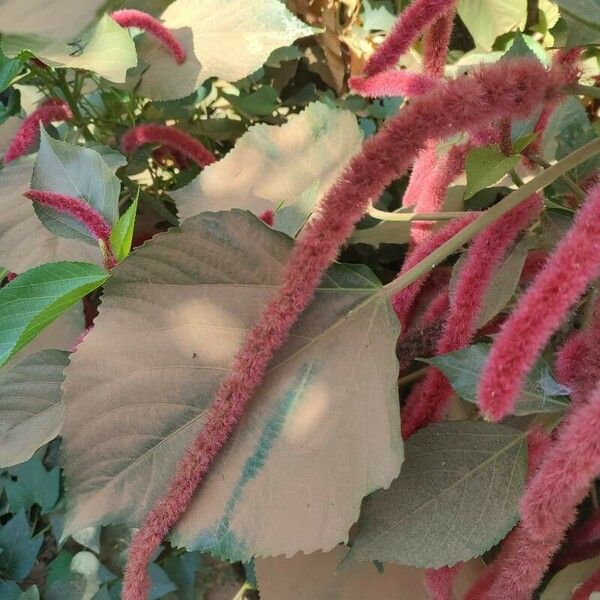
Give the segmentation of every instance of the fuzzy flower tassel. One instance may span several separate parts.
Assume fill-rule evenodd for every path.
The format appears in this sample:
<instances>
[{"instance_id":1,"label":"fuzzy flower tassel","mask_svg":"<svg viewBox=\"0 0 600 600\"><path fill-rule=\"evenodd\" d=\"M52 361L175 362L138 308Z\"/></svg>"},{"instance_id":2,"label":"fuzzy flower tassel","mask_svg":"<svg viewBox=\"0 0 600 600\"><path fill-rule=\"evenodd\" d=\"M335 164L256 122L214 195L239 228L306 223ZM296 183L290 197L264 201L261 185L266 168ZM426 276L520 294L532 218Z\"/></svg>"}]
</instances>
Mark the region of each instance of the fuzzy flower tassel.
<instances>
[{"instance_id":1,"label":"fuzzy flower tassel","mask_svg":"<svg viewBox=\"0 0 600 600\"><path fill-rule=\"evenodd\" d=\"M590 282L600 274L600 186L596 186L589 195L587 200L578 213L571 228L525 294L495 340L480 379L478 393L480 409L487 418L493 421L500 420L512 412L526 377L544 346L565 318L569 310L585 291Z\"/></svg>"},{"instance_id":2,"label":"fuzzy flower tassel","mask_svg":"<svg viewBox=\"0 0 600 600\"><path fill-rule=\"evenodd\" d=\"M319 213L303 229L288 259L281 286L264 308L216 393L215 399L206 414L204 426L187 449L165 494L148 513L132 543L123 586L123 600L145 600L149 587L148 564L162 540L183 514L218 453L227 441L252 396L262 381L273 353L283 345L292 327L311 300L322 277L368 207L370 198L378 198L388 184L404 173L419 150L433 137L447 137L473 126L480 126L498 116L525 117L559 90L563 82L553 72L547 73L537 60L523 59L503 62L481 68L471 75L449 83L437 94L429 94L416 99L393 117L379 133L368 139L321 201Z\"/></svg>"},{"instance_id":3,"label":"fuzzy flower tassel","mask_svg":"<svg viewBox=\"0 0 600 600\"><path fill-rule=\"evenodd\" d=\"M440 87L439 79L423 74L410 72L406 70L392 70L379 73L370 77L355 76L350 78L349 84L352 91L365 97L375 98L376 97L395 97L399 96L414 97L428 93Z\"/></svg>"},{"instance_id":4,"label":"fuzzy flower tassel","mask_svg":"<svg viewBox=\"0 0 600 600\"><path fill-rule=\"evenodd\" d=\"M156 124L140 124L128 130L123 136L121 140L121 145L123 152L127 154L131 153L141 146L148 143L157 143L166 145L175 150L201 167L206 167L216 160L214 155L197 140L186 132L176 128L164 125Z\"/></svg>"},{"instance_id":5,"label":"fuzzy flower tassel","mask_svg":"<svg viewBox=\"0 0 600 600\"><path fill-rule=\"evenodd\" d=\"M504 215L476 237L468 253L466 262L461 271L456 288L452 296L449 314L437 347L437 354L445 354L462 348L469 344L477 329L477 317L482 308L484 296L495 271L520 232L538 215L543 205L540 195L533 195ZM452 387L446 377L437 369L430 367L424 380L415 386L402 411L402 437L407 438L421 428L442 418L445 414L453 392Z\"/></svg>"},{"instance_id":6,"label":"fuzzy flower tassel","mask_svg":"<svg viewBox=\"0 0 600 600\"><path fill-rule=\"evenodd\" d=\"M39 137L39 130L40 124L47 125L55 121L67 121L73 118L72 111L67 103L58 98L52 98L42 103L35 111L25 118L21 126L11 141L5 154L3 159L4 163L8 163L26 154L37 141Z\"/></svg>"},{"instance_id":7,"label":"fuzzy flower tassel","mask_svg":"<svg viewBox=\"0 0 600 600\"><path fill-rule=\"evenodd\" d=\"M186 58L186 54L182 45L162 23L147 13L133 9L123 9L115 11L111 15L112 19L119 25L124 28L133 27L140 29L155 37L172 56L178 64L182 64Z\"/></svg>"},{"instance_id":8,"label":"fuzzy flower tassel","mask_svg":"<svg viewBox=\"0 0 600 600\"><path fill-rule=\"evenodd\" d=\"M371 76L394 67L401 56L405 54L413 43L423 31L454 7L456 0L414 0L400 15L390 33L369 59L365 67L365 74Z\"/></svg>"},{"instance_id":9,"label":"fuzzy flower tassel","mask_svg":"<svg viewBox=\"0 0 600 600\"><path fill-rule=\"evenodd\" d=\"M99 243L105 258L105 265L107 269L113 268L118 263L113 254L110 241L111 227L101 214L89 205L80 199L65 195L48 191L30 190L23 194L31 200L40 204L54 209L73 218L85 226L88 231Z\"/></svg>"}]
</instances>

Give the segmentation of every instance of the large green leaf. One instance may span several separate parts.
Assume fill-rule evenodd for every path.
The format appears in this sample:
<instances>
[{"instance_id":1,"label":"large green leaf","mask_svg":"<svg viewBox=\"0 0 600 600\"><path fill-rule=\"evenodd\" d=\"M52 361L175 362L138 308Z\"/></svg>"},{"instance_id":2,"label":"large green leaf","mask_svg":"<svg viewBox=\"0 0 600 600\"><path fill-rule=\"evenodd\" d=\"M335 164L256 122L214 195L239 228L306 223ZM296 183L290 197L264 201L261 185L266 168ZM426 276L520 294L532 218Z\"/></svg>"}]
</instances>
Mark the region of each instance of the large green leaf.
<instances>
[{"instance_id":1,"label":"large green leaf","mask_svg":"<svg viewBox=\"0 0 600 600\"><path fill-rule=\"evenodd\" d=\"M46 350L30 356L0 372L0 466L4 467L21 463L29 459L38 448L57 436L62 422L63 410L61 403L61 385L64 378L63 372L68 363L68 353L57 350Z\"/></svg>"},{"instance_id":2,"label":"large green leaf","mask_svg":"<svg viewBox=\"0 0 600 600\"><path fill-rule=\"evenodd\" d=\"M40 147L34 167L31 185L32 189L56 192L77 198L91 206L104 217L111 226L118 219L118 201L120 190L120 182L99 153L92 149L52 139L42 127L40 131ZM34 203L36 213L42 222L50 231L62 237L78 239L96 246L98 241L81 222L52 208Z\"/></svg>"},{"instance_id":3,"label":"large green leaf","mask_svg":"<svg viewBox=\"0 0 600 600\"><path fill-rule=\"evenodd\" d=\"M25 3L20 0L3 0L0 4L0 32L7 33L33 34L61 39L71 39L82 31L94 18L97 12L105 2L105 0L54 0L29 0Z\"/></svg>"},{"instance_id":4,"label":"large green leaf","mask_svg":"<svg viewBox=\"0 0 600 600\"><path fill-rule=\"evenodd\" d=\"M477 404L477 384L486 362L491 345L481 343L447 354L431 358L426 361L436 367L446 375L458 395L465 400ZM534 367L528 377L514 410L514 414L518 416L540 413L560 412L568 408L568 389L560 385L552 378L550 368L542 358Z\"/></svg>"},{"instance_id":5,"label":"large green leaf","mask_svg":"<svg viewBox=\"0 0 600 600\"><path fill-rule=\"evenodd\" d=\"M491 50L495 39L502 34L515 29L524 30L527 19L527 0L458 0L458 13L474 39L477 46L485 50Z\"/></svg>"},{"instance_id":6,"label":"large green leaf","mask_svg":"<svg viewBox=\"0 0 600 600\"><path fill-rule=\"evenodd\" d=\"M293 235L303 224L321 197L327 190L353 155L360 149L362 137L354 115L349 111L335 109L317 101L309 105L302 113L290 117L286 124L279 126L260 124L252 126L237 142L235 146L224 158L210 166L188 185L170 194L177 202L180 218L184 219L206 210L237 208L249 209L256 214L283 204L276 214L275 228Z\"/></svg>"},{"instance_id":7,"label":"large green leaf","mask_svg":"<svg viewBox=\"0 0 600 600\"><path fill-rule=\"evenodd\" d=\"M11 512L17 512L22 509L28 510L35 504L39 505L43 512L46 512L56 504L59 495L60 475L58 465L50 470L46 469L40 458L36 456L15 468L11 469L11 477L7 476L0 480L5 492ZM16 474L17 479L13 479Z\"/></svg>"},{"instance_id":8,"label":"large green leaf","mask_svg":"<svg viewBox=\"0 0 600 600\"><path fill-rule=\"evenodd\" d=\"M291 558L279 557L255 560L256 574L261 600L429 600L431 597L425 588L425 571L412 567L394 565L385 565L382 571L373 563L359 563L343 570L339 570L339 564L342 560L347 549L343 546L338 546L328 553L317 552L307 556L301 553ZM453 585L456 598L462 598L483 569L483 563L479 560L469 562L462 567Z\"/></svg>"},{"instance_id":9,"label":"large green leaf","mask_svg":"<svg viewBox=\"0 0 600 600\"><path fill-rule=\"evenodd\" d=\"M351 562L374 560L424 567L441 567L479 556L501 540L518 520L518 502L523 490L527 463L526 442L524 433L502 425L468 421L450 421L431 425L410 437L406 444L406 457L400 476L389 489L376 492L365 500L359 522L359 531L347 559Z\"/></svg>"},{"instance_id":10,"label":"large green leaf","mask_svg":"<svg viewBox=\"0 0 600 600\"><path fill-rule=\"evenodd\" d=\"M104 283L108 277L108 273L101 268L91 264L72 262L51 263L37 267L21 275L0 290L0 366L6 362L13 354L23 347L53 321L84 296Z\"/></svg>"},{"instance_id":11,"label":"large green leaf","mask_svg":"<svg viewBox=\"0 0 600 600\"><path fill-rule=\"evenodd\" d=\"M476 148L470 151L467 156L465 170L466 170L467 184L465 192L465 199L472 197L475 193L495 183L504 176L520 162L520 156L516 154L507 155L503 154L498 146L495 145L481 148Z\"/></svg>"},{"instance_id":12,"label":"large green leaf","mask_svg":"<svg viewBox=\"0 0 600 600\"><path fill-rule=\"evenodd\" d=\"M7 35L2 37L0 48L9 57L14 57L24 51L29 51L50 66L89 70L113 82L125 83L127 70L138 65L135 45L128 32L107 15L104 15L97 24L80 38L73 40L68 44L57 40L29 35ZM74 53L73 47L82 49Z\"/></svg>"},{"instance_id":13,"label":"large green leaf","mask_svg":"<svg viewBox=\"0 0 600 600\"><path fill-rule=\"evenodd\" d=\"M63 387L67 414L63 430L65 469L70 494L67 533L103 521L139 523L155 499L162 495L187 444L200 429L215 392L247 334L281 280L293 240L269 228L248 212L203 213L184 222L181 229L158 235L138 249L113 271L94 327L74 355ZM365 494L388 485L398 473L402 458L394 350L398 326L385 291L367 268L334 265L321 283L314 301L292 331L289 341L275 356L259 392L172 536L177 544L236 559L329 548L346 538Z\"/></svg>"},{"instance_id":14,"label":"large green leaf","mask_svg":"<svg viewBox=\"0 0 600 600\"><path fill-rule=\"evenodd\" d=\"M139 46L140 59L149 66L142 77L140 92L155 100L166 100L184 97L195 91L207 79L214 76L234 82L256 71L276 48L289 45L298 38L312 35L314 30L296 18L280 0L175 0L161 16L161 20L185 48L187 58L184 63L177 65L172 57L158 41L149 36L144 36Z\"/></svg>"},{"instance_id":15,"label":"large green leaf","mask_svg":"<svg viewBox=\"0 0 600 600\"><path fill-rule=\"evenodd\" d=\"M600 0L556 0L556 3L565 11L577 18L589 24L600 28Z\"/></svg>"},{"instance_id":16,"label":"large green leaf","mask_svg":"<svg viewBox=\"0 0 600 600\"><path fill-rule=\"evenodd\" d=\"M32 539L30 527L25 516L25 512L21 510L16 514L4 525L0 527L0 572L4 578L10 579L20 582L29 574L35 562L43 541L43 535L38 535Z\"/></svg>"}]
</instances>

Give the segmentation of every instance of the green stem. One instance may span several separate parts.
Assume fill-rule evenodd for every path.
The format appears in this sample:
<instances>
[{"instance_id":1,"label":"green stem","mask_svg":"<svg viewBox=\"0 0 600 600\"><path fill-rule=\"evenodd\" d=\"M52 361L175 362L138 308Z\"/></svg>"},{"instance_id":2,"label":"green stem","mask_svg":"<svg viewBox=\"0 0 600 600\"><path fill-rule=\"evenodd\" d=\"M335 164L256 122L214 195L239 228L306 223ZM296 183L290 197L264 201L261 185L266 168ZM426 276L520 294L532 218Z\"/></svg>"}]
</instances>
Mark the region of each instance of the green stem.
<instances>
[{"instance_id":1,"label":"green stem","mask_svg":"<svg viewBox=\"0 0 600 600\"><path fill-rule=\"evenodd\" d=\"M476 219L447 241L414 267L385 286L388 295L392 295L407 287L468 242L479 233L506 213L533 194L541 190L572 169L600 152L600 137L576 150L562 160L551 166L516 190L511 193L498 203L484 212Z\"/></svg>"},{"instance_id":2,"label":"green stem","mask_svg":"<svg viewBox=\"0 0 600 600\"><path fill-rule=\"evenodd\" d=\"M398 213L382 211L371 206L368 210L368 215L379 220L386 221L404 222L423 221L447 221L463 217L466 215L472 215L474 211L465 212L461 211L434 213Z\"/></svg>"},{"instance_id":3,"label":"green stem","mask_svg":"<svg viewBox=\"0 0 600 600\"><path fill-rule=\"evenodd\" d=\"M559 178L567 185L580 201L584 201L586 194L583 189L568 176L566 175L561 175ZM532 162L546 169L552 165L545 160L540 156L536 155L532 155L528 157Z\"/></svg>"},{"instance_id":4,"label":"green stem","mask_svg":"<svg viewBox=\"0 0 600 600\"><path fill-rule=\"evenodd\" d=\"M600 87L589 86L580 84L574 84L576 85L567 86L562 89L562 91L568 94L585 96L591 98L600 99Z\"/></svg>"}]
</instances>

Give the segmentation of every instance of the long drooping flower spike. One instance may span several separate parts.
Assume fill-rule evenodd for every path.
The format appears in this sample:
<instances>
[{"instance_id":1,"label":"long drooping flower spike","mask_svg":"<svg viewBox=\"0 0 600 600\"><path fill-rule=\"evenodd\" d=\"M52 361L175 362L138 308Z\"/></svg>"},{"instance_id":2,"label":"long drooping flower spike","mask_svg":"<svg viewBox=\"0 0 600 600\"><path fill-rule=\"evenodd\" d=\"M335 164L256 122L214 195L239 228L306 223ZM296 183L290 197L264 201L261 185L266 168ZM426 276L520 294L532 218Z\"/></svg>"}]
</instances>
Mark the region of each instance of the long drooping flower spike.
<instances>
[{"instance_id":1,"label":"long drooping flower spike","mask_svg":"<svg viewBox=\"0 0 600 600\"><path fill-rule=\"evenodd\" d=\"M437 354L443 354L457 350L469 344L477 330L477 319L482 307L485 294L495 271L521 231L526 228L539 213L543 205L541 197L537 193L508 212L477 236L468 252L467 259L461 271L455 290L451 297L450 309L437 348ZM444 416L453 393L452 387L446 377L434 367L429 367L425 379L414 387L402 411L402 434L405 439L431 422L439 420Z\"/></svg>"},{"instance_id":2,"label":"long drooping flower spike","mask_svg":"<svg viewBox=\"0 0 600 600\"><path fill-rule=\"evenodd\" d=\"M73 218L85 226L89 232L99 243L104 256L106 268L110 270L118 263L112 251L110 240L111 230L109 223L105 220L103 216L92 207L80 199L66 195L48 191L32 190L28 190L24 195L31 200L45 206L47 206Z\"/></svg>"},{"instance_id":3,"label":"long drooping flower spike","mask_svg":"<svg viewBox=\"0 0 600 600\"><path fill-rule=\"evenodd\" d=\"M463 563L459 563L451 567L443 567L436 569L431 569L427 570L425 580L426 586L431 600L454 600L453 587L454 583Z\"/></svg>"},{"instance_id":4,"label":"long drooping flower spike","mask_svg":"<svg viewBox=\"0 0 600 600\"><path fill-rule=\"evenodd\" d=\"M591 313L591 317L585 328L571 335L557 354L555 369L558 380L571 389L571 397L574 402L582 402L588 398L600 378L600 299L596 299Z\"/></svg>"},{"instance_id":5,"label":"long drooping flower spike","mask_svg":"<svg viewBox=\"0 0 600 600\"><path fill-rule=\"evenodd\" d=\"M218 453L226 442L264 376L272 355L286 340L290 330L310 301L325 271L336 258L340 248L368 207L370 198L377 198L393 179L403 174L419 149L432 137L446 137L472 126L485 123L495 116L525 117L549 97L558 92L562 82L556 74L547 72L535 61L524 59L483 67L467 77L448 83L439 94L429 94L417 99L394 116L379 133L368 139L321 201L318 214L303 229L288 259L281 286L266 306L225 376L205 417L204 427L186 450L166 493L148 514L133 541L125 573L123 593L124 600L145 600L149 584L147 565L164 537L183 514Z\"/></svg>"},{"instance_id":6,"label":"long drooping flower spike","mask_svg":"<svg viewBox=\"0 0 600 600\"><path fill-rule=\"evenodd\" d=\"M541 575L546 569L553 551L547 552L545 548L532 548L530 554L524 555L531 543L527 533L520 523L503 541L501 549L495 559L471 587L465 596L463 600L522 600L529 599L528 590L534 590ZM527 435L528 455L527 481L531 481L551 447L551 437L541 429L533 429ZM528 559L534 567L530 567ZM521 560L526 556L527 560Z\"/></svg>"},{"instance_id":7,"label":"long drooping flower spike","mask_svg":"<svg viewBox=\"0 0 600 600\"><path fill-rule=\"evenodd\" d=\"M174 149L197 164L199 167L206 167L216 160L214 154L207 149L197 140L186 132L171 126L156 124L140 124L128 130L123 136L121 140L121 146L124 153L131 153L139 147L148 143L157 143L166 145Z\"/></svg>"},{"instance_id":8,"label":"long drooping flower spike","mask_svg":"<svg viewBox=\"0 0 600 600\"><path fill-rule=\"evenodd\" d=\"M562 322L572 306L584 292L591 281L600 274L600 186L596 186L589 195L587 200L577 214L572 226L533 283L522 297L517 307L503 326L493 345L478 386L479 408L488 419L498 421L512 412L526 376L546 343Z\"/></svg>"},{"instance_id":9,"label":"long drooping flower spike","mask_svg":"<svg viewBox=\"0 0 600 600\"><path fill-rule=\"evenodd\" d=\"M405 70L392 70L378 73L370 77L355 76L350 78L349 85L352 91L365 97L396 97L400 96L409 97L414 97L422 95L438 89L441 83L438 79L421 73L415 73Z\"/></svg>"},{"instance_id":10,"label":"long drooping flower spike","mask_svg":"<svg viewBox=\"0 0 600 600\"><path fill-rule=\"evenodd\" d=\"M26 154L36 142L39 137L39 130L40 124L47 125L55 121L67 121L73 118L73 114L68 104L59 98L51 98L42 103L37 109L25 118L19 129L11 141L7 149L3 159L4 163L10 162Z\"/></svg>"},{"instance_id":11,"label":"long drooping flower spike","mask_svg":"<svg viewBox=\"0 0 600 600\"><path fill-rule=\"evenodd\" d=\"M123 28L134 27L145 31L157 39L173 57L178 64L182 64L186 59L186 54L182 45L164 25L158 20L147 13L133 9L123 9L115 11L111 15L112 19Z\"/></svg>"},{"instance_id":12,"label":"long drooping flower spike","mask_svg":"<svg viewBox=\"0 0 600 600\"><path fill-rule=\"evenodd\" d=\"M434 234L423 243L413 249L404 262L398 277L407 272L436 249L455 235L476 218L475 214L472 215L466 215L460 219L454 220L443 228ZM392 305L402 329L406 330L408 327L415 300L422 288L428 277L428 273L409 286L394 295L392 299Z\"/></svg>"},{"instance_id":13,"label":"long drooping flower spike","mask_svg":"<svg viewBox=\"0 0 600 600\"><path fill-rule=\"evenodd\" d=\"M456 0L414 0L400 15L390 33L369 59L364 70L366 75L371 76L394 67L401 56L407 52L411 45L420 35L423 31L454 7Z\"/></svg>"}]
</instances>

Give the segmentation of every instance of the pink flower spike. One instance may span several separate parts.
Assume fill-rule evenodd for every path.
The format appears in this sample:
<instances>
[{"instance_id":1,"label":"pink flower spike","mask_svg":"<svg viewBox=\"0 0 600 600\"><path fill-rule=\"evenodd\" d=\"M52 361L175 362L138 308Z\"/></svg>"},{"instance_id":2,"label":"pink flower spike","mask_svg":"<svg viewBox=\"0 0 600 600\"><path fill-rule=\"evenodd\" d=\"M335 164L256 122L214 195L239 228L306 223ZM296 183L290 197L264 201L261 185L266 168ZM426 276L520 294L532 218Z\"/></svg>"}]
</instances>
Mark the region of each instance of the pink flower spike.
<instances>
[{"instance_id":1,"label":"pink flower spike","mask_svg":"<svg viewBox=\"0 0 600 600\"><path fill-rule=\"evenodd\" d=\"M144 12L133 9L124 9L113 12L111 15L112 19L123 28L133 27L141 29L155 37L175 59L178 64L182 64L186 59L185 51L182 45L166 27L159 20Z\"/></svg>"},{"instance_id":2,"label":"pink flower spike","mask_svg":"<svg viewBox=\"0 0 600 600\"><path fill-rule=\"evenodd\" d=\"M196 163L199 167L206 167L216 160L214 154L207 149L196 139L184 131L173 127L157 124L140 124L128 130L123 136L121 140L121 145L123 152L128 154L134 151L139 147L148 143L157 143L169 146Z\"/></svg>"},{"instance_id":3,"label":"pink flower spike","mask_svg":"<svg viewBox=\"0 0 600 600\"><path fill-rule=\"evenodd\" d=\"M40 105L35 111L25 118L19 129L11 141L5 154L3 159L4 163L10 162L26 154L39 138L39 128L40 124L47 125L52 122L57 121L66 121L73 118L72 112L68 104L58 98L51 98Z\"/></svg>"},{"instance_id":4,"label":"pink flower spike","mask_svg":"<svg viewBox=\"0 0 600 600\"><path fill-rule=\"evenodd\" d=\"M396 97L400 96L413 97L422 95L438 89L441 84L439 80L433 77L426 75L412 72L405 70L392 70L378 73L369 77L355 76L350 78L349 85L353 92L365 97Z\"/></svg>"},{"instance_id":5,"label":"pink flower spike","mask_svg":"<svg viewBox=\"0 0 600 600\"><path fill-rule=\"evenodd\" d=\"M543 205L541 197L535 194L508 212L477 236L468 252L467 259L461 271L451 302L450 311L437 347L437 354L445 354L467 346L476 332L478 315L482 307L484 296L495 271L520 232L538 215ZM414 387L402 410L402 434L405 439L423 427L442 418L445 414L453 392L452 387L444 375L434 367L430 367L424 380Z\"/></svg>"},{"instance_id":6,"label":"pink flower spike","mask_svg":"<svg viewBox=\"0 0 600 600\"><path fill-rule=\"evenodd\" d=\"M443 77L448 54L451 36L454 23L455 11L455 5L453 5L426 29L423 38L423 52L424 72L429 75L435 77Z\"/></svg>"},{"instance_id":7,"label":"pink flower spike","mask_svg":"<svg viewBox=\"0 0 600 600\"><path fill-rule=\"evenodd\" d=\"M339 250L367 209L371 198L378 198L388 184L404 173L429 138L447 137L471 127L480 127L494 118L505 116L524 118L549 97L559 92L562 82L560 75L546 72L538 60L516 59L486 66L458 80L448 82L437 94L430 94L417 98L387 122L379 132L364 142L361 152L355 155L337 180L321 200L318 213L304 227L291 252L284 270L282 283L266 306L233 361L230 369L223 379L205 416L204 425L185 451L167 490L146 516L131 545L123 586L123 600L145 600L150 584L147 566L165 536L184 513L218 454L229 438L264 376L273 353L284 344L291 329L314 296L315 291L326 270L337 257ZM512 89L519 89L518 93L506 93Z\"/></svg>"},{"instance_id":8,"label":"pink flower spike","mask_svg":"<svg viewBox=\"0 0 600 600\"><path fill-rule=\"evenodd\" d=\"M394 67L401 56L405 54L413 43L425 29L454 7L456 0L414 0L400 15L390 33L369 59L365 67L366 75L371 76Z\"/></svg>"},{"instance_id":9,"label":"pink flower spike","mask_svg":"<svg viewBox=\"0 0 600 600\"><path fill-rule=\"evenodd\" d=\"M451 567L443 567L436 569L428 569L426 572L426 584L431 600L454 600L453 590L453 586L456 578L463 563L459 563Z\"/></svg>"},{"instance_id":10,"label":"pink flower spike","mask_svg":"<svg viewBox=\"0 0 600 600\"><path fill-rule=\"evenodd\" d=\"M600 186L596 186L590 193L587 200L577 214L572 226L533 283L522 297L517 307L503 326L493 345L478 386L479 407L489 420L497 421L511 413L522 387L524 379L553 332L557 329L573 305L583 293L591 280L600 275L600 263L597 258L600 251Z\"/></svg>"},{"instance_id":11,"label":"pink flower spike","mask_svg":"<svg viewBox=\"0 0 600 600\"><path fill-rule=\"evenodd\" d=\"M52 208L75 219L84 225L91 235L96 238L100 245L105 259L105 265L108 270L116 267L117 261L112 252L110 241L111 227L101 214L89 205L80 199L65 195L48 191L32 190L28 190L24 195L31 200L38 203Z\"/></svg>"},{"instance_id":12,"label":"pink flower spike","mask_svg":"<svg viewBox=\"0 0 600 600\"><path fill-rule=\"evenodd\" d=\"M263 212L259 217L259 219L263 221L266 224L272 227L274 225L275 219L275 213L273 210L269 209Z\"/></svg>"}]
</instances>

